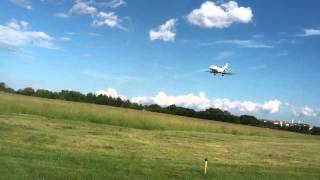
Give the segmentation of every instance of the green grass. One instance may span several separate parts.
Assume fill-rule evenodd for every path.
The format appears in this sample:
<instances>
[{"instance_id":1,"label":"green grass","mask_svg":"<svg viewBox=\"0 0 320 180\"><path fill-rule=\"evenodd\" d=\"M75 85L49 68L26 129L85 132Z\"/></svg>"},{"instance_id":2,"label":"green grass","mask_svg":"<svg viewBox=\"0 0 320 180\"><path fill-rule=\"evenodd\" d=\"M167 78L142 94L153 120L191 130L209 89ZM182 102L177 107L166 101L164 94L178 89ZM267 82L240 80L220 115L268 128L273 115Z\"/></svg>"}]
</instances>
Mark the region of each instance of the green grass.
<instances>
[{"instance_id":1,"label":"green grass","mask_svg":"<svg viewBox=\"0 0 320 180\"><path fill-rule=\"evenodd\" d=\"M320 138L316 136L225 123L147 112L112 107L37 98L0 93L0 179L159 179L320 179ZM209 170L207 175L203 174L203 161L206 156L209 160Z\"/></svg>"}]
</instances>

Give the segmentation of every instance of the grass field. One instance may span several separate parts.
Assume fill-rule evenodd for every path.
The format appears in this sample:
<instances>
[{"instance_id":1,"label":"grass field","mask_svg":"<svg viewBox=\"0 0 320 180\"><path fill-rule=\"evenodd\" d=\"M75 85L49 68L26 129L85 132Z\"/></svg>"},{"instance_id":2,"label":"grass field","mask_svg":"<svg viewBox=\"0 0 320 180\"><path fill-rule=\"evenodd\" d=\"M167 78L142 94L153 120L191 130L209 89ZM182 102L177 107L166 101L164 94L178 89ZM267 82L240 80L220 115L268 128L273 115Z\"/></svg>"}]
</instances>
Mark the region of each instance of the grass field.
<instances>
[{"instance_id":1,"label":"grass field","mask_svg":"<svg viewBox=\"0 0 320 180\"><path fill-rule=\"evenodd\" d=\"M44 99L14 95L0 92L0 179L142 179L291 179L320 179L320 137L267 129L175 116L156 113L88 104ZM209 167L207 176L203 174L204 157L209 158Z\"/></svg>"}]
</instances>

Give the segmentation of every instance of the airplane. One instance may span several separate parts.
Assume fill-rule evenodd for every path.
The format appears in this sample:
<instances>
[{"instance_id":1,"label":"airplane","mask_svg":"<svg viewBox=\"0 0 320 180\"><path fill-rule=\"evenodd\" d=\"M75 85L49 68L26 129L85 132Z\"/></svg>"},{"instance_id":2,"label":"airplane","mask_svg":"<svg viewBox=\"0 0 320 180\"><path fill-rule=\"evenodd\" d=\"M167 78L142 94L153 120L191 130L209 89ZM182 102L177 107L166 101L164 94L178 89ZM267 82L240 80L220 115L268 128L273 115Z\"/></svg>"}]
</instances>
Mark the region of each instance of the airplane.
<instances>
[{"instance_id":1,"label":"airplane","mask_svg":"<svg viewBox=\"0 0 320 180\"><path fill-rule=\"evenodd\" d=\"M209 72L213 74L213 75L220 74L223 76L226 75L232 75L232 73L228 72L228 63L227 63L222 67L220 67L216 65L212 65L210 66L208 71L206 72Z\"/></svg>"}]
</instances>

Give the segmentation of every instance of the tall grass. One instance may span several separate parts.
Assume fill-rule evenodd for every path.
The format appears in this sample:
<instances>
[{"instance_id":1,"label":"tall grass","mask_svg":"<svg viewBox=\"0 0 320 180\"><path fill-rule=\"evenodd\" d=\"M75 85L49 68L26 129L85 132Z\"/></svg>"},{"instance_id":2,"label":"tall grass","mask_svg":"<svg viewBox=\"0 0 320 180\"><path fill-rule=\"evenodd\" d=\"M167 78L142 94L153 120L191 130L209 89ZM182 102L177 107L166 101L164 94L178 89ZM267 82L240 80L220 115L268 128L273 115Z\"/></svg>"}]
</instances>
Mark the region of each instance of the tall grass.
<instances>
[{"instance_id":1,"label":"tall grass","mask_svg":"<svg viewBox=\"0 0 320 180\"><path fill-rule=\"evenodd\" d=\"M177 116L129 109L83 103L78 103L59 100L52 100L40 98L9 94L0 92L0 113L5 114L30 114L43 116L48 118L73 120L120 126L132 128L136 128L150 130L173 130L190 131L207 132L226 133L236 135L270 136L289 137L302 137L309 136L300 134L247 126L231 124L227 123Z\"/></svg>"},{"instance_id":2,"label":"tall grass","mask_svg":"<svg viewBox=\"0 0 320 180\"><path fill-rule=\"evenodd\" d=\"M141 111L88 104L45 99L0 93L0 180L5 179L160 179L279 179L320 179L320 148L319 137L247 126L238 125ZM208 157L209 161L208 175L204 175L202 170L204 157Z\"/></svg>"}]
</instances>

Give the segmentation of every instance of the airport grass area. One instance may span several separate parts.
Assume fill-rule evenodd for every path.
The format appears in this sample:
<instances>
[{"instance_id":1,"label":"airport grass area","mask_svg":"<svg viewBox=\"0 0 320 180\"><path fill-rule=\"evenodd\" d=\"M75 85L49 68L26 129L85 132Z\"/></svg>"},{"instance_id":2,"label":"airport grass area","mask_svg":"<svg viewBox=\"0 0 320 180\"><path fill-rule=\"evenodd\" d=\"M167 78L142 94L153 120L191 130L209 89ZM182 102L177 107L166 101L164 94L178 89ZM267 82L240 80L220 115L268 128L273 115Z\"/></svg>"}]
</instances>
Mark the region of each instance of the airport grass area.
<instances>
[{"instance_id":1,"label":"airport grass area","mask_svg":"<svg viewBox=\"0 0 320 180\"><path fill-rule=\"evenodd\" d=\"M276 130L190 118L150 112L90 104L46 99L9 94L0 92L0 179L8 180L13 179L231 179L309 179L320 179L320 137ZM205 156L209 159L208 174L204 175L203 168Z\"/></svg>"}]
</instances>

